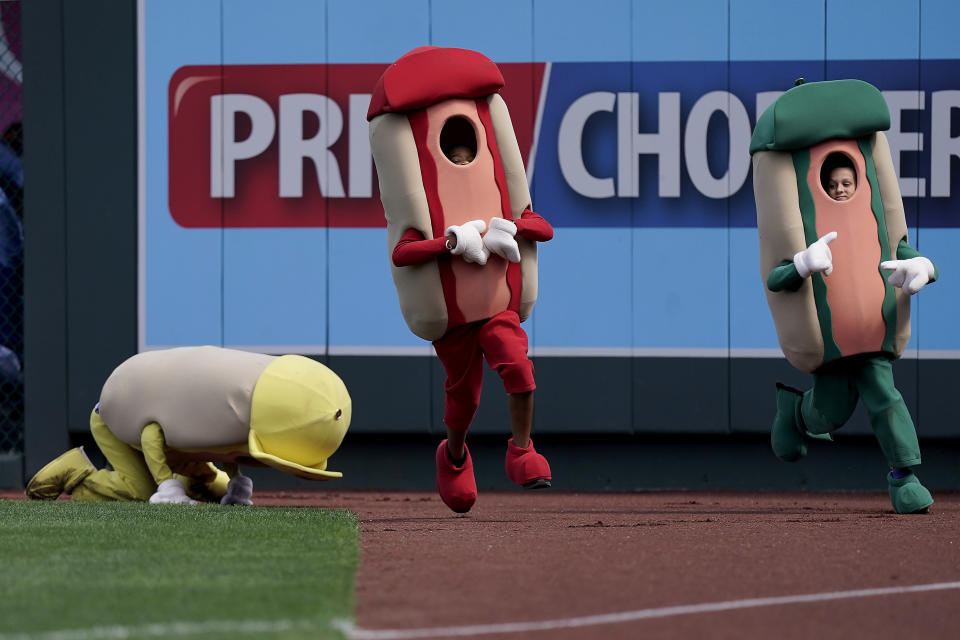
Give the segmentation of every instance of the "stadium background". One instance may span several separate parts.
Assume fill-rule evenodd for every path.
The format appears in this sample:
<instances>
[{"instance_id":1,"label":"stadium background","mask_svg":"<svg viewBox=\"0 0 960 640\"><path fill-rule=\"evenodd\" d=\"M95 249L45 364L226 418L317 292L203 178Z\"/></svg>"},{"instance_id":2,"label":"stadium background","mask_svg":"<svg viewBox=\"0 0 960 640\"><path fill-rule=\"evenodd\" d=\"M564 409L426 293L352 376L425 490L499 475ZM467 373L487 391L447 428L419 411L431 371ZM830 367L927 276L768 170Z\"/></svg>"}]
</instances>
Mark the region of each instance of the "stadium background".
<instances>
[{"instance_id":1,"label":"stadium background","mask_svg":"<svg viewBox=\"0 0 960 640\"><path fill-rule=\"evenodd\" d=\"M554 223L558 236L542 247L540 300L527 326L537 369L536 440L558 471L558 486L569 488L875 488L882 485L883 460L861 409L833 446L816 448L808 461L789 466L776 463L767 444L775 379L806 387L809 381L780 357L760 283L750 177L743 174L745 145L759 106L802 76L809 80L858 77L878 85L890 102L912 243L937 263L942 280L913 299L913 335L906 357L896 364L897 382L917 423L925 460L922 478L931 489L960 487L960 422L950 400L958 370L957 295L958 181L960 47L951 31L960 10L948 0L856 2L730 0L683 2L488 2L483 11L454 2L173 1L132 3L40 1L22 6L25 130L25 414L21 444L0 453L0 482L13 486L72 443L89 441L86 418L109 371L138 350L183 344L207 344L314 355L342 374L355 401L355 423L330 467L345 471L345 487L427 488L432 484L431 446L442 432L442 370L429 348L404 328L389 277L385 233L369 216L377 200L355 144L366 136L355 110L383 66L423 43L477 49L511 70L508 102L532 172L533 207ZM343 125L319 174L305 161L301 198L276 196L277 144L236 165L238 195L229 200L191 192L173 177L208 168L209 137L177 146L170 104L181 98L185 118L204 119L189 99L218 68L230 90L271 100L291 92L331 96L311 127L331 133L338 112ZM508 429L500 382L488 375L470 446L501 451ZM219 225L184 226L176 203L213 210ZM245 197L286 212L283 224L271 218L274 208L251 206L256 223L235 223ZM478 482L491 488L506 483L497 467L478 467ZM300 484L266 472L258 483ZM325 197L340 178L344 196ZM585 108L577 129L575 103ZM292 227L298 214L311 222Z\"/></svg>"}]
</instances>

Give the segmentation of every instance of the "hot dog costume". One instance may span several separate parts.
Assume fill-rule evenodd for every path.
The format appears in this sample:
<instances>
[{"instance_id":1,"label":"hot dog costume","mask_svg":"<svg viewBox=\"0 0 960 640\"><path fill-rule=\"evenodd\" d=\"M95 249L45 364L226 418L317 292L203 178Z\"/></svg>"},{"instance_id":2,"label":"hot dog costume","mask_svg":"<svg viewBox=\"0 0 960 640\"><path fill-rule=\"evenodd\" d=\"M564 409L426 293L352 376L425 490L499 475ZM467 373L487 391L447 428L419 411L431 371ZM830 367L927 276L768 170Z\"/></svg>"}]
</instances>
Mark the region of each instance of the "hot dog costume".
<instances>
[{"instance_id":1,"label":"hot dog costume","mask_svg":"<svg viewBox=\"0 0 960 640\"><path fill-rule=\"evenodd\" d=\"M403 316L412 333L432 342L447 374L444 421L449 429L466 432L479 405L483 358L501 377L508 394L527 393L535 388L532 363L527 356L527 336L519 324L529 316L537 296L537 241L547 241L554 235L549 223L531 210L524 165L507 108L498 92L505 82L496 64L478 52L455 48L421 47L402 56L385 71L374 88L368 113L370 143L378 173L381 198L387 221L391 268ZM477 497L469 451L462 468L451 464L443 441L437 451L438 488L445 503L456 511L467 511ZM510 441L506 463L507 475L520 485L549 486L550 472L545 459L532 448L519 449ZM467 145L476 156L468 165L454 164L445 154L455 145Z\"/></svg>"},{"instance_id":2,"label":"hot dog costume","mask_svg":"<svg viewBox=\"0 0 960 640\"><path fill-rule=\"evenodd\" d=\"M149 501L155 503L188 503L214 500L226 504L251 504L252 481L239 473L238 465L268 466L307 479L322 480L342 477L341 473L327 470L327 459L338 449L351 421L352 401L340 377L319 362L297 355L274 356L208 346L143 352L124 361L108 378L90 418L92 436L114 470L96 470L80 447L67 452L39 470L25 489L31 499L54 499L65 492L82 501ZM213 463L219 461L226 471L219 470Z\"/></svg>"},{"instance_id":3,"label":"hot dog costume","mask_svg":"<svg viewBox=\"0 0 960 640\"><path fill-rule=\"evenodd\" d=\"M806 455L805 438L824 438L847 422L859 398L864 402L874 432L891 469L888 478L890 498L897 513L925 512L934 500L909 468L921 462L915 426L893 380L892 361L901 355L910 337L909 296L939 275L932 263L907 244L907 228L897 178L884 131L890 127L889 111L880 92L870 84L853 79L799 84L782 95L759 117L751 142L760 250L760 264L769 305L783 352L792 365L813 375L813 388L805 392L777 384L777 412L771 431L772 450L781 460L794 461ZM830 154L839 152L852 160L858 188L848 201L832 200L821 184L821 169Z\"/></svg>"}]
</instances>

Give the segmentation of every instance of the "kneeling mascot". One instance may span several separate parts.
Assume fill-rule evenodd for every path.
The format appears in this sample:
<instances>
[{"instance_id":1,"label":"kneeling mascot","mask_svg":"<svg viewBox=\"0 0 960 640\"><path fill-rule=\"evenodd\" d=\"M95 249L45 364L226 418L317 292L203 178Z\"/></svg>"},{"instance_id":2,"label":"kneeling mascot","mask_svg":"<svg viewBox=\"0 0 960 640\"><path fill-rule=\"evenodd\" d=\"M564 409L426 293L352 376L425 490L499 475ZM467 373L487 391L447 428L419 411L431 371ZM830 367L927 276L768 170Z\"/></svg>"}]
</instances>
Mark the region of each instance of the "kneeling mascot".
<instances>
[{"instance_id":1,"label":"kneeling mascot","mask_svg":"<svg viewBox=\"0 0 960 640\"><path fill-rule=\"evenodd\" d=\"M31 499L54 500L63 492L80 501L145 501L161 503L219 502L223 504L252 504L252 480L239 472L239 465L268 466L306 479L321 480L343 477L340 472L326 470L328 458L338 449L349 426L352 413L351 399L343 382L333 371L316 361L299 355L277 356L207 346L177 348L139 353L119 365L104 383L99 402L90 415L91 433L113 470L96 469L80 446L47 463L29 482L25 492Z\"/></svg>"}]
</instances>

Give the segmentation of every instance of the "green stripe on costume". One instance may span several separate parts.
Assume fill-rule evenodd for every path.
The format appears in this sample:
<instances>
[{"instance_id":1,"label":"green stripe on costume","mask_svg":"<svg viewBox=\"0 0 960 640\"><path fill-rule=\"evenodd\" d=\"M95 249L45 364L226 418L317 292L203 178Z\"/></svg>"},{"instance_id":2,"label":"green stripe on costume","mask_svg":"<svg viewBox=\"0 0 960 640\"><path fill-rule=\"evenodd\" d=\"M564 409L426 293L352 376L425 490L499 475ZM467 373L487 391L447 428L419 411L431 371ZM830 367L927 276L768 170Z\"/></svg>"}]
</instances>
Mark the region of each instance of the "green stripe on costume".
<instances>
[{"instance_id":1,"label":"green stripe on costume","mask_svg":"<svg viewBox=\"0 0 960 640\"><path fill-rule=\"evenodd\" d=\"M881 262L892 259L882 200L869 140L867 137L857 140L858 146L865 161L866 177L871 189L871 210L877 222L878 230L878 238L881 250ZM889 353L894 353L897 324L897 307L895 290L887 281L887 276L878 265L877 270L884 284L884 297L881 310L885 326L885 335L881 349Z\"/></svg>"},{"instance_id":2,"label":"green stripe on costume","mask_svg":"<svg viewBox=\"0 0 960 640\"><path fill-rule=\"evenodd\" d=\"M809 246L818 240L816 225L816 209L812 194L807 183L806 177L810 166L810 149L802 149L792 153L797 182L800 208L804 231L806 245ZM827 362L843 356L834 338L832 327L832 316L827 297L827 288L821 273L812 273L810 279L813 287L815 303L824 343L823 363Z\"/></svg>"}]
</instances>

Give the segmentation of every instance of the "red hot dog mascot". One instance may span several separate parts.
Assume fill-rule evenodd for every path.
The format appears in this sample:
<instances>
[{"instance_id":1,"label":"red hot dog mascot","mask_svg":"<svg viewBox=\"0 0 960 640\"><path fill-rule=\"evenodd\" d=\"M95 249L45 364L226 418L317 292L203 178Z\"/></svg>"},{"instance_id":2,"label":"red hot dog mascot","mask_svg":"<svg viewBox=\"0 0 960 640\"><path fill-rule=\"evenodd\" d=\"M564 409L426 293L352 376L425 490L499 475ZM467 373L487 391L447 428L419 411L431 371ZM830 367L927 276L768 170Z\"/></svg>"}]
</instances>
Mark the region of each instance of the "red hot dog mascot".
<instances>
[{"instance_id":1,"label":"red hot dog mascot","mask_svg":"<svg viewBox=\"0 0 960 640\"><path fill-rule=\"evenodd\" d=\"M448 436L436 449L437 483L441 499L454 511L467 512L478 497L471 458L465 442L466 433L479 405L483 358L500 375L507 393L513 437L508 441L505 468L510 480L526 488L550 487L551 475L547 460L535 451L530 436L533 408L534 366L527 356L528 338L519 324L529 316L537 296L537 242L552 239L552 226L532 211L523 162L507 108L498 92L505 82L497 66L481 53L457 48L419 47L401 57L384 72L374 89L368 112L370 143L378 173L381 198L388 226L388 249L402 313L413 334L432 342L446 372L444 420Z\"/></svg>"},{"instance_id":2,"label":"red hot dog mascot","mask_svg":"<svg viewBox=\"0 0 960 640\"><path fill-rule=\"evenodd\" d=\"M805 438L831 439L829 434L844 425L861 399L889 466L888 485L891 502L898 513L925 512L934 501L912 470L921 460L915 427L893 379L892 361L901 355L909 338L909 297L939 276L932 262L908 245L903 205L888 143L882 131L890 127L889 111L878 89L857 79L799 84L779 97L759 118L751 142L762 274L782 350L792 365L813 375L813 387L805 392L777 384L777 411L770 438L775 455L786 462L801 459L806 453Z\"/></svg>"}]
</instances>

